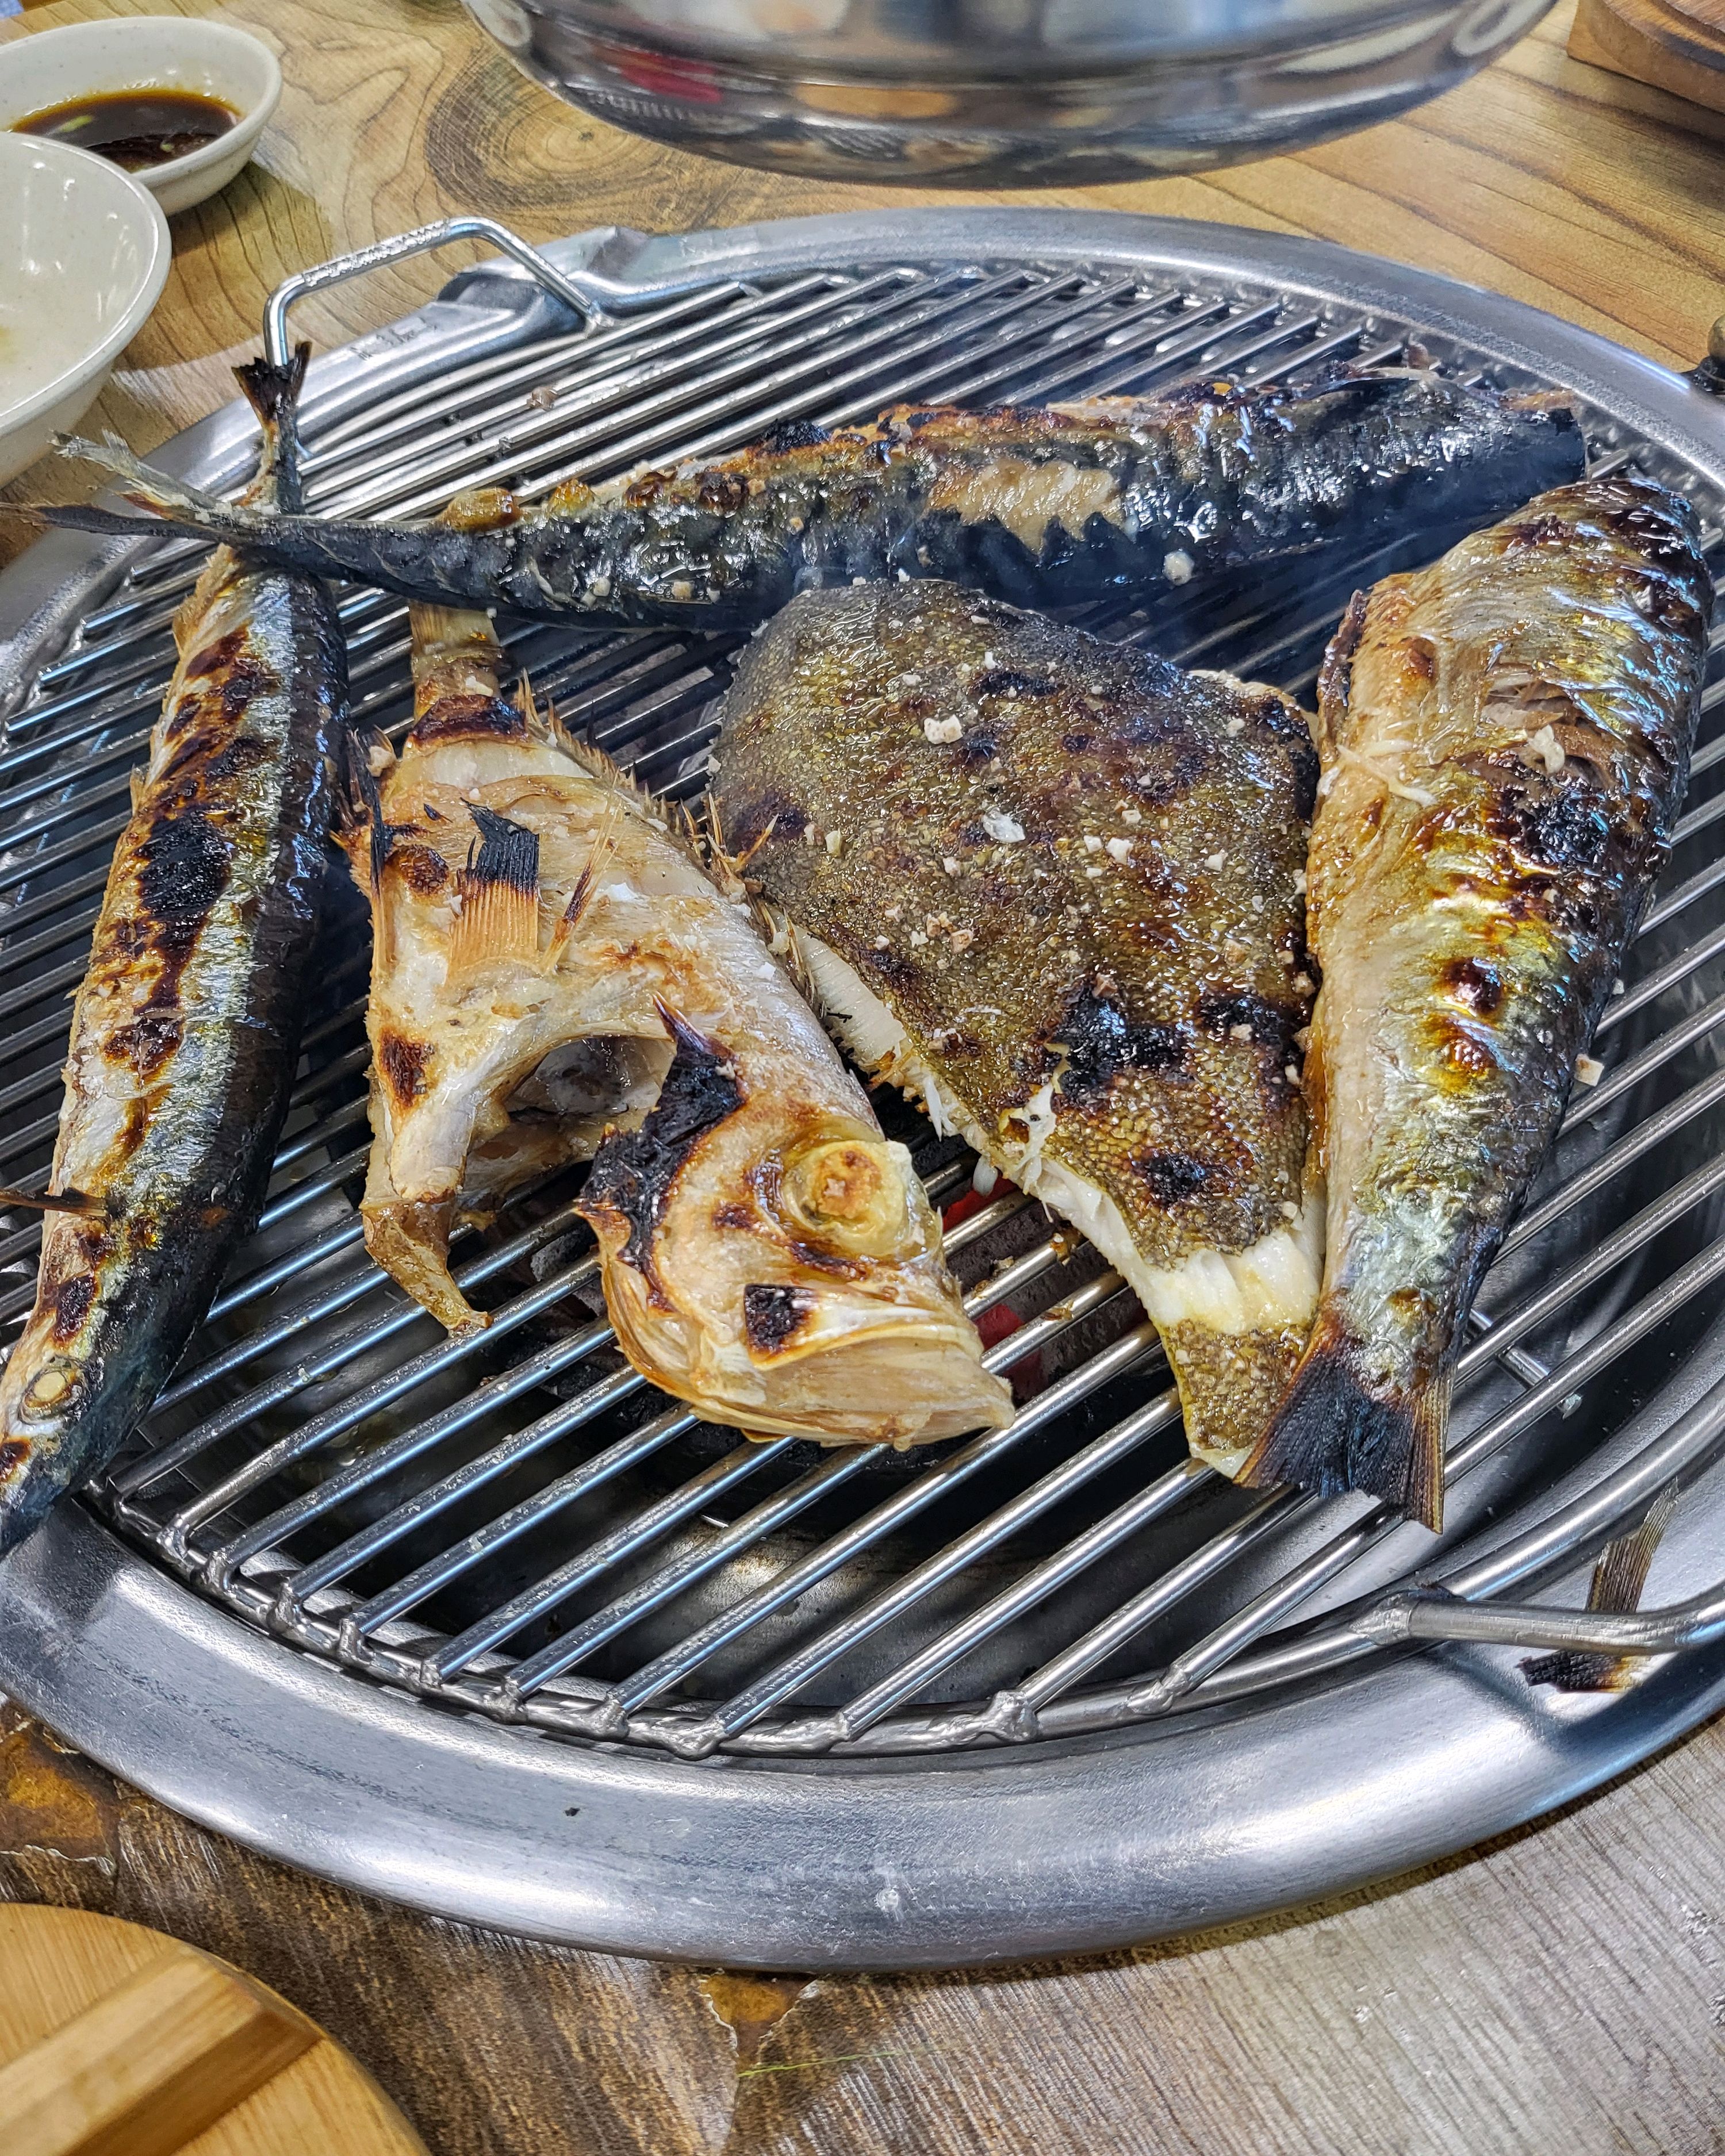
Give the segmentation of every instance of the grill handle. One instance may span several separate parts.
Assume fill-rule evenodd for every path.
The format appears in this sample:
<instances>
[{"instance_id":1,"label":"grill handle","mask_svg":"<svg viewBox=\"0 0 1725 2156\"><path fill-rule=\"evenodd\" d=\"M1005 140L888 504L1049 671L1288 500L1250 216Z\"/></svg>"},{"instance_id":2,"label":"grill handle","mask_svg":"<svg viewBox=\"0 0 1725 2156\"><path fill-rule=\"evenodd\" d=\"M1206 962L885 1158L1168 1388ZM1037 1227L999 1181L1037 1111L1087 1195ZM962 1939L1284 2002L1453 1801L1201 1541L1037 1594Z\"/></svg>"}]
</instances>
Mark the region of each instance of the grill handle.
<instances>
[{"instance_id":1,"label":"grill handle","mask_svg":"<svg viewBox=\"0 0 1725 2156\"><path fill-rule=\"evenodd\" d=\"M1622 1613L1559 1609L1533 1604L1475 1603L1435 1589L1396 1594L1349 1621L1349 1630L1386 1647L1416 1642L1451 1640L1619 1656L1666 1654L1711 1644L1725 1635L1725 1581L1686 1601L1645 1611Z\"/></svg>"},{"instance_id":2,"label":"grill handle","mask_svg":"<svg viewBox=\"0 0 1725 2156\"><path fill-rule=\"evenodd\" d=\"M544 254L499 222L481 215L455 215L373 244L288 277L274 290L266 304L262 324L265 353L273 366L285 367L289 357L287 315L294 302L311 293L459 239L481 239L490 242L524 268L546 291L588 323L601 314L599 304L574 280L556 268Z\"/></svg>"}]
</instances>

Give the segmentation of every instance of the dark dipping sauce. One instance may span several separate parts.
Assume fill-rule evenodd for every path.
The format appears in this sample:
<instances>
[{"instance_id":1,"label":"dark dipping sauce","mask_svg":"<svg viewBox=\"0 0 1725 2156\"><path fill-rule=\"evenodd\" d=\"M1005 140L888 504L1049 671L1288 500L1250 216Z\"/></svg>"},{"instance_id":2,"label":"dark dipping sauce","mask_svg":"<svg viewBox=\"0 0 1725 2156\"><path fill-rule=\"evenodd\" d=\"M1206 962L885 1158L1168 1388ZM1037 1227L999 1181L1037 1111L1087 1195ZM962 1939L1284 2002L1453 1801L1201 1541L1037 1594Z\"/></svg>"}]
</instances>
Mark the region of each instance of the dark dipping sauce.
<instances>
[{"instance_id":1,"label":"dark dipping sauce","mask_svg":"<svg viewBox=\"0 0 1725 2156\"><path fill-rule=\"evenodd\" d=\"M240 116L227 105L195 91L165 88L129 90L86 95L44 109L11 123L11 131L62 141L98 154L128 171L149 170L198 150L230 131Z\"/></svg>"}]
</instances>

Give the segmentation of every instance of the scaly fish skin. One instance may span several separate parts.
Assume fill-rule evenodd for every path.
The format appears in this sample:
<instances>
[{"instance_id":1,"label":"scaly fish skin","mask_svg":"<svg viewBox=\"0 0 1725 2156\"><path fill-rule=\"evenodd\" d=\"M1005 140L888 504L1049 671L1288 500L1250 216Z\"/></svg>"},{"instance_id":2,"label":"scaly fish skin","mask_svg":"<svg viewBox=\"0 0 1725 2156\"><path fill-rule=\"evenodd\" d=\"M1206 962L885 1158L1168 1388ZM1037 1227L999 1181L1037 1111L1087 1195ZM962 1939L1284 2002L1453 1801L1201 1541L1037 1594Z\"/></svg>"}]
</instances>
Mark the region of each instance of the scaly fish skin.
<instances>
[{"instance_id":1,"label":"scaly fish skin","mask_svg":"<svg viewBox=\"0 0 1725 2156\"><path fill-rule=\"evenodd\" d=\"M414 608L418 718L398 760L378 744L369 804L342 834L359 879L372 892L377 945L370 1005L374 1144L363 1211L372 1253L448 1327L482 1325L447 1270L450 1225L557 1161L594 1159L583 1204L599 1240L603 1288L621 1347L643 1375L721 1422L827 1443L926 1441L1009 1419L1010 1393L980 1366L980 1343L942 1260L939 1226L904 1149L885 1141L864 1094L735 900L727 900L649 801L611 767L535 715L496 696L502 657L482 619Z\"/></svg>"},{"instance_id":2,"label":"scaly fish skin","mask_svg":"<svg viewBox=\"0 0 1725 2156\"><path fill-rule=\"evenodd\" d=\"M1181 1384L1193 1448L1230 1472L1259 1438L1302 1347L1317 1294L1317 1203L1303 1185L1307 1132L1295 1043L1311 1009L1300 891L1317 765L1302 713L1278 691L1198 674L945 584L928 583L803 594L751 647L726 700L711 785L724 844L793 935L831 1023L865 1069L914 1091L1009 1175L1086 1232L1135 1288L1159 1327Z\"/></svg>"},{"instance_id":3,"label":"scaly fish skin","mask_svg":"<svg viewBox=\"0 0 1725 2156\"><path fill-rule=\"evenodd\" d=\"M1685 787L1703 675L1711 589L1691 506L1648 481L1619 476L1552 491L1417 575L1390 578L1354 601L1325 662L1319 740L1324 768L1311 855L1310 933L1323 973L1306 1076L1328 1191L1328 1254L1321 1315L1296 1384L1247 1479L1372 1491L1435 1527L1441 1517L1443 1442L1453 1370L1474 1292L1558 1128L1577 1066L1664 859Z\"/></svg>"},{"instance_id":4,"label":"scaly fish skin","mask_svg":"<svg viewBox=\"0 0 1725 2156\"><path fill-rule=\"evenodd\" d=\"M47 1215L36 1304L0 1378L0 1552L28 1535L59 1496L110 1457L152 1402L213 1295L229 1252L260 1206L293 1076L326 850L328 752L346 698L346 650L329 594L308 578L265 568L223 551L214 556L174 625L181 654L116 853L74 1019L50 1190L84 1194L91 1209ZM297 502L295 397L304 355L282 376L259 363L239 372L265 424L260 491Z\"/></svg>"},{"instance_id":5,"label":"scaly fish skin","mask_svg":"<svg viewBox=\"0 0 1725 2156\"><path fill-rule=\"evenodd\" d=\"M1581 476L1584 450L1574 413L1563 400L1466 388L1426 372L1343 372L1294 387L1194 383L1156 398L977 412L901 406L872 424L834 431L793 423L759 447L709 463L632 475L594 490L574 482L525 514L495 490L465 517L408 526L259 516L229 508L114 450L69 446L121 473L129 501L187 529L264 544L283 562L452 606L500 606L534 619L594 619L722 630L764 621L807 585L903 576L949 578L1025 605L1069 603L1118 590L1148 593L1205 574L1343 542L1358 549L1408 529L1484 521L1542 488ZM90 506L42 510L47 521L109 530L134 521Z\"/></svg>"}]
</instances>

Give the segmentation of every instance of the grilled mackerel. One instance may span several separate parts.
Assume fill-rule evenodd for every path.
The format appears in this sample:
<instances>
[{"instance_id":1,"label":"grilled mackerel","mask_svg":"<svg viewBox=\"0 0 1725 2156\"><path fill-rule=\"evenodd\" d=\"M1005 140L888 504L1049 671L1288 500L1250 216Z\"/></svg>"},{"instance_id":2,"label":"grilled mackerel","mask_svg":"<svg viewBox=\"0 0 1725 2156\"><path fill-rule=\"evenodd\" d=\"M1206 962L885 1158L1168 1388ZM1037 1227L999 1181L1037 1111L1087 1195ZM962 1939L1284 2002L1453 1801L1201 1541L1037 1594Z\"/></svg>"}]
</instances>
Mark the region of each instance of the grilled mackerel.
<instances>
[{"instance_id":1,"label":"grilled mackerel","mask_svg":"<svg viewBox=\"0 0 1725 2156\"><path fill-rule=\"evenodd\" d=\"M115 856L74 1019L50 1192L35 1306L0 1378L0 1551L27 1535L61 1495L110 1458L154 1399L213 1296L230 1252L260 1206L294 1072L326 850L328 749L346 697L345 650L330 596L316 580L222 550L213 557L174 624L180 655ZM305 366L303 348L286 371L258 362L237 371L264 435L254 502L289 513L298 508L295 399Z\"/></svg>"},{"instance_id":2,"label":"grilled mackerel","mask_svg":"<svg viewBox=\"0 0 1725 2156\"><path fill-rule=\"evenodd\" d=\"M865 1070L920 1096L939 1127L959 1131L1010 1178L1082 1229L1131 1284L1158 1327L1179 1383L1192 1450L1231 1473L1259 1440L1303 1347L1317 1298L1321 1206L1303 1186L1307 1131L1296 1043L1310 1013L1301 892L1317 764L1303 714L1279 691L1198 673L941 583L803 594L752 645L726 701L712 788L722 842L796 949L831 1024Z\"/></svg>"},{"instance_id":3,"label":"grilled mackerel","mask_svg":"<svg viewBox=\"0 0 1725 2156\"><path fill-rule=\"evenodd\" d=\"M865 1098L735 898L727 900L629 781L534 710L499 696L503 658L483 617L414 608L416 721L398 761L380 740L359 767L344 839L373 909L372 1159L363 1208L368 1249L451 1330L482 1326L448 1270L451 1226L492 1208L511 1185L568 1160L593 1159L582 1205L600 1241L603 1286L621 1347L641 1373L719 1421L829 1443L926 1441L1009 1419L1009 1390L981 1367L979 1342L942 1260L939 1226L903 1147L886 1142Z\"/></svg>"},{"instance_id":4,"label":"grilled mackerel","mask_svg":"<svg viewBox=\"0 0 1725 2156\"><path fill-rule=\"evenodd\" d=\"M1291 1391L1248 1478L1373 1493L1435 1527L1441 1517L1444 1442L1455 1363L1474 1292L1557 1129L1578 1065L1664 859L1685 785L1705 665L1711 591L1693 510L1681 498L1635 477L1614 477L1552 491L1417 575L1390 578L1355 599L1332 644L1322 681L1322 798L1314 827L1309 907L1322 978L1306 1076L1328 1191L1327 1259L1320 1317Z\"/></svg>"},{"instance_id":5,"label":"grilled mackerel","mask_svg":"<svg viewBox=\"0 0 1725 2156\"><path fill-rule=\"evenodd\" d=\"M414 526L313 520L229 506L138 465L118 447L68 446L120 473L129 501L182 528L263 546L282 564L459 607L501 607L527 618L737 629L766 620L807 585L897 577L948 578L1022 604L1046 605L1156 589L1338 542L1357 552L1410 530L1482 523L1541 489L1581 477L1584 451L1574 413L1563 399L1466 388L1425 372L1343 373L1292 388L1199 382L1154 398L977 412L901 406L869 425L829 432L804 422L780 429L758 447L716 461L637 473L596 490L572 481L530 511L495 490L466 502L463 516ZM136 521L90 506L43 509L49 522L123 530Z\"/></svg>"}]
</instances>

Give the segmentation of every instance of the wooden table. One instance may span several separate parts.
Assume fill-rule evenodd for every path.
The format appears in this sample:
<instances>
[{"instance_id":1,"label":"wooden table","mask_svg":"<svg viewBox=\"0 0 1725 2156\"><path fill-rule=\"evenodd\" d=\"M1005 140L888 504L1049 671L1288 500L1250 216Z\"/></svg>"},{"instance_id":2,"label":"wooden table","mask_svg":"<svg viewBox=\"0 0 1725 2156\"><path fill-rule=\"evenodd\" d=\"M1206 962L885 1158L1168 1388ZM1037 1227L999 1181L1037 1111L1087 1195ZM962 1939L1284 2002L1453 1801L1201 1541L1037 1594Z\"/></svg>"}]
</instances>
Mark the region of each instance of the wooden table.
<instances>
[{"instance_id":1,"label":"wooden table","mask_svg":"<svg viewBox=\"0 0 1725 2156\"><path fill-rule=\"evenodd\" d=\"M0 1894L104 1909L162 1928L247 1967L342 2036L441 2156L1698 2156L1725 2149L1725 1726L1717 1725L1561 1816L1425 1873L1291 1916L1127 1954L1000 1974L854 1981L737 1979L545 1948L406 1914L294 1875L188 1825L16 1719L0 1725ZM172 279L94 417L145 449L232 395L226 369L254 346L263 296L288 271L458 208L488 211L535 239L609 222L666 230L905 200L901 193L778 179L670 152L563 108L523 80L443 0L178 0L254 29L282 52L287 95L253 167L218 199L177 220ZM1679 366L1697 358L1725 299L1725 121L1567 59L1565 8L1476 80L1406 119L1306 153L1208 176L1027 198L1222 219L1329 237L1508 291ZM341 341L423 300L463 259L456 250L319 297L295 318L318 341ZM110 12L164 12L175 0L54 0L0 33ZM14 484L20 500L80 483L48 465Z\"/></svg>"}]
</instances>

